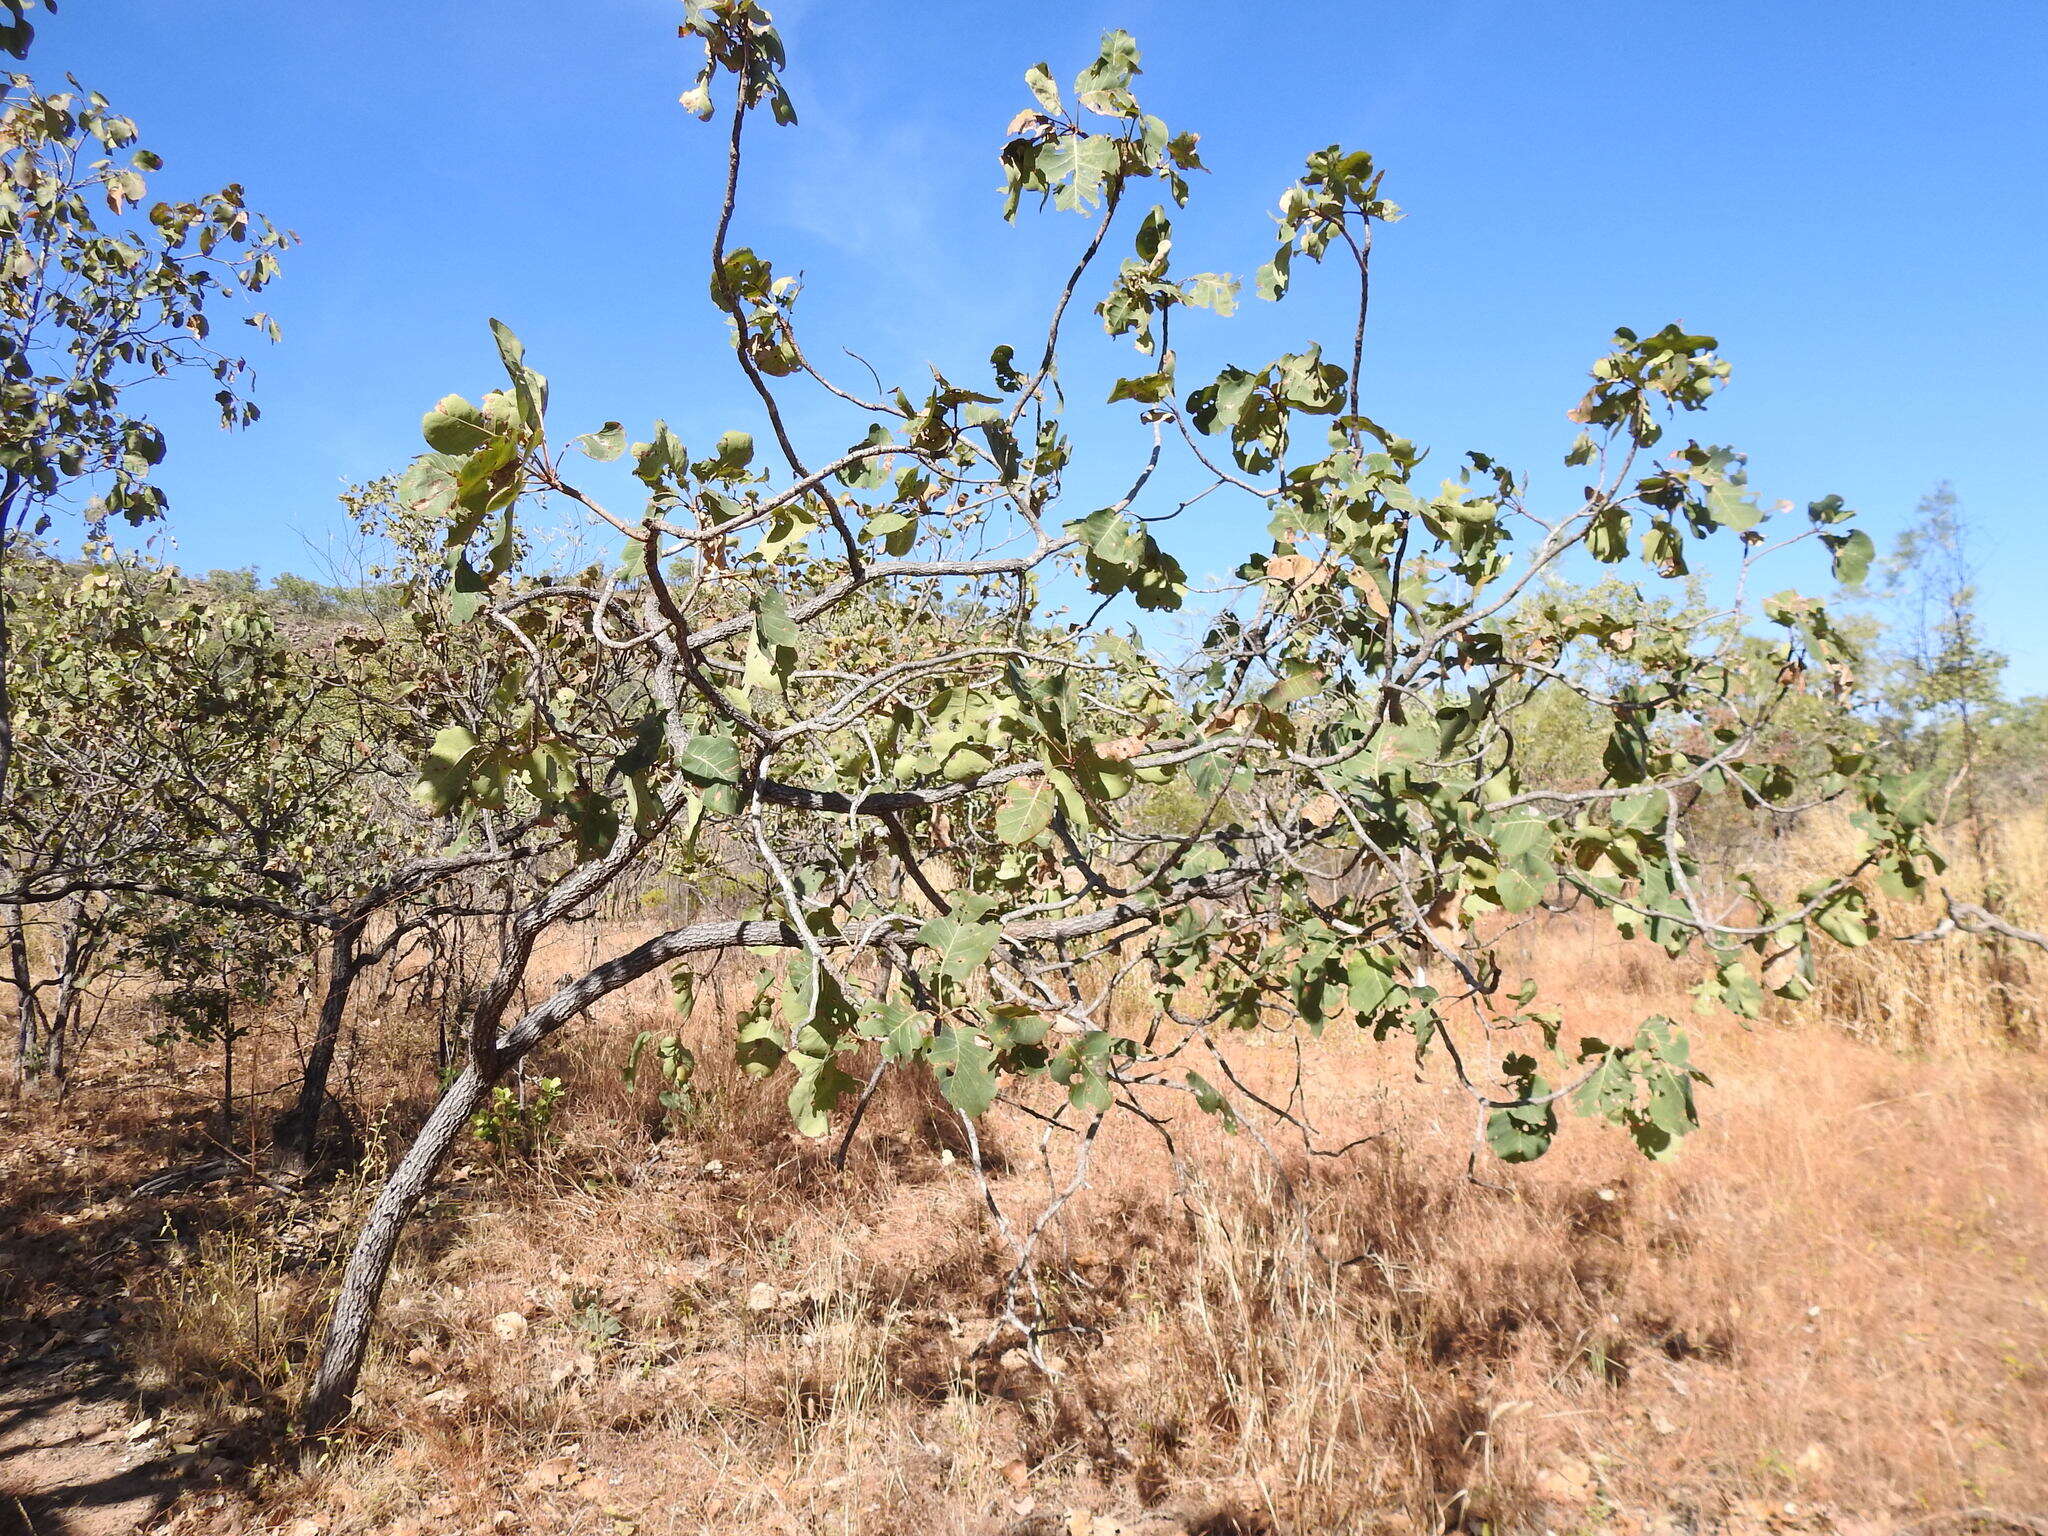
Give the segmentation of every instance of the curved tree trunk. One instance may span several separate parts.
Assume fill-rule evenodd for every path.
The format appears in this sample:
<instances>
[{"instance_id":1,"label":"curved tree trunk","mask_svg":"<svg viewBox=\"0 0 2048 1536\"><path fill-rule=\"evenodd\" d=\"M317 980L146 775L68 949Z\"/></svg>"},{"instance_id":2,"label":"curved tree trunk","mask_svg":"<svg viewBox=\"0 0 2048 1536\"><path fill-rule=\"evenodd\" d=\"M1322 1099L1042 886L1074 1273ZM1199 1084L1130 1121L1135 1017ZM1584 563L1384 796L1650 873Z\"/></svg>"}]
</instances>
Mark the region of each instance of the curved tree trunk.
<instances>
[{"instance_id":1,"label":"curved tree trunk","mask_svg":"<svg viewBox=\"0 0 2048 1536\"><path fill-rule=\"evenodd\" d=\"M320 1434L347 1416L366 1355L382 1292L399 1238L464 1125L482 1102L488 1084L473 1064L447 1089L398 1166L394 1168L367 1217L346 1266L327 1329L323 1352L301 1411L306 1432Z\"/></svg>"},{"instance_id":2,"label":"curved tree trunk","mask_svg":"<svg viewBox=\"0 0 2048 1536\"><path fill-rule=\"evenodd\" d=\"M469 1117L480 1107L490 1086L541 1042L603 998L667 962L688 954L756 944L795 944L794 931L775 921L707 923L670 931L597 966L526 1013L501 1039L485 1031L481 1020L500 1018L532 947L529 933L503 965L472 1029L471 1062L447 1090L382 1189L365 1220L343 1273L320 1360L301 1409L301 1423L308 1434L321 1434L347 1416L366 1355L389 1266L403 1230Z\"/></svg>"}]
</instances>

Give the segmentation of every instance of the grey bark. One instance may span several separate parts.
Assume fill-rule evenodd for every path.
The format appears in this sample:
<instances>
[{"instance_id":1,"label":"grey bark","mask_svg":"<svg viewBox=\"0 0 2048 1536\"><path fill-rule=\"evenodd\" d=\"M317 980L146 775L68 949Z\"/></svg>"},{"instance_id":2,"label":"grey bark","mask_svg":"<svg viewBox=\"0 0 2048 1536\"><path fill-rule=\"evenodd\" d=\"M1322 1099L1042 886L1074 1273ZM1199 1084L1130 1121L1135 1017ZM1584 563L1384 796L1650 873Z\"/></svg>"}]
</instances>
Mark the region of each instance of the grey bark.
<instances>
[{"instance_id":1,"label":"grey bark","mask_svg":"<svg viewBox=\"0 0 2048 1536\"><path fill-rule=\"evenodd\" d=\"M483 1075L471 1065L449 1087L380 1192L362 1228L345 1269L328 1326L324 1350L302 1408L302 1421L308 1433L319 1434L334 1427L349 1414L393 1255L405 1227L466 1122L481 1103L488 1085Z\"/></svg>"}]
</instances>

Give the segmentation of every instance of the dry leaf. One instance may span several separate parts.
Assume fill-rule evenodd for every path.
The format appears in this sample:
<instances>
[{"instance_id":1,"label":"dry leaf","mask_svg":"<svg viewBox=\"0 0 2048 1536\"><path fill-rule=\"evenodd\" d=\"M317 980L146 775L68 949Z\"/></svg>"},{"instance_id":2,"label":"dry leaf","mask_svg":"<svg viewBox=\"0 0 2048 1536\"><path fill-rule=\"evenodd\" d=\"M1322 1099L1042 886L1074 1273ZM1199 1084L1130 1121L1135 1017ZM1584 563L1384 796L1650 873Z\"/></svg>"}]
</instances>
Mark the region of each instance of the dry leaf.
<instances>
[{"instance_id":1,"label":"dry leaf","mask_svg":"<svg viewBox=\"0 0 2048 1536\"><path fill-rule=\"evenodd\" d=\"M1289 554L1269 558L1266 568L1268 577L1298 586L1323 584L1330 579L1332 572L1324 562L1301 554Z\"/></svg>"},{"instance_id":2,"label":"dry leaf","mask_svg":"<svg viewBox=\"0 0 2048 1536\"><path fill-rule=\"evenodd\" d=\"M523 1480L528 1487L539 1489L559 1487L568 1481L578 1470L574 1457L556 1456L540 1462L527 1472Z\"/></svg>"},{"instance_id":3,"label":"dry leaf","mask_svg":"<svg viewBox=\"0 0 2048 1536\"><path fill-rule=\"evenodd\" d=\"M1363 569L1353 568L1349 573L1349 581L1359 593L1367 608L1376 616L1384 619L1390 615L1387 598L1373 574Z\"/></svg>"}]
</instances>

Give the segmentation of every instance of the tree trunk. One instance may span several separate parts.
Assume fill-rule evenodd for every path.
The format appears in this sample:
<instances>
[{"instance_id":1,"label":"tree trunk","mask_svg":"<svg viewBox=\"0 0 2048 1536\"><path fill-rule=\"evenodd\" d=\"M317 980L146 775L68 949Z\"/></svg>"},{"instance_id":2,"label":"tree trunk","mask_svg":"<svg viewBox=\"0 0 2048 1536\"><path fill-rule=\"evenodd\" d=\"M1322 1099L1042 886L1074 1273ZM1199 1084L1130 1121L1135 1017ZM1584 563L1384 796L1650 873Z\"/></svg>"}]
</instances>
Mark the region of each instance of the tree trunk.
<instances>
[{"instance_id":1,"label":"tree trunk","mask_svg":"<svg viewBox=\"0 0 2048 1536\"><path fill-rule=\"evenodd\" d=\"M7 949L11 973L10 978L17 991L18 1003L16 1057L17 1083L28 1083L41 1073L40 1048L41 1043L40 1010L26 938L24 911L19 905L10 905L7 914Z\"/></svg>"},{"instance_id":2,"label":"tree trunk","mask_svg":"<svg viewBox=\"0 0 2048 1536\"><path fill-rule=\"evenodd\" d=\"M497 1028L521 983L538 933L604 886L638 846L624 839L606 859L581 867L511 927L495 974L468 1023L468 1065L444 1094L384 1186L365 1220L342 1277L317 1368L300 1411L306 1433L321 1434L348 1416L392 1258L403 1231L467 1120L483 1102L487 1090L543 1040L603 998L669 960L702 950L787 941L788 931L781 922L722 923L668 932L597 966L526 1013L500 1039Z\"/></svg>"},{"instance_id":3,"label":"tree trunk","mask_svg":"<svg viewBox=\"0 0 2048 1536\"><path fill-rule=\"evenodd\" d=\"M84 894L76 893L68 899L62 934L56 996L49 1017L45 1055L50 1073L62 1085L68 1074L71 1025L75 1013L80 977L90 952L86 928Z\"/></svg>"},{"instance_id":4,"label":"tree trunk","mask_svg":"<svg viewBox=\"0 0 2048 1536\"><path fill-rule=\"evenodd\" d=\"M309 1434L323 1433L347 1416L366 1355L382 1292L399 1237L464 1125L482 1102L488 1084L473 1064L449 1086L406 1154L391 1173L367 1217L345 1269L327 1329L321 1360L302 1408L302 1423Z\"/></svg>"},{"instance_id":5,"label":"tree trunk","mask_svg":"<svg viewBox=\"0 0 2048 1536\"><path fill-rule=\"evenodd\" d=\"M234 1140L233 1077L235 1033L230 1005L223 1004L218 1010L217 1021L222 1053L221 1143L225 1148L232 1149Z\"/></svg>"},{"instance_id":6,"label":"tree trunk","mask_svg":"<svg viewBox=\"0 0 2048 1536\"><path fill-rule=\"evenodd\" d=\"M10 467L0 483L0 805L7 804L14 739L13 700L11 684L12 641L9 618L7 560L12 552L17 506L27 482L18 470ZM25 518L28 507L24 505L22 509Z\"/></svg>"},{"instance_id":7,"label":"tree trunk","mask_svg":"<svg viewBox=\"0 0 2048 1536\"><path fill-rule=\"evenodd\" d=\"M330 948L328 976L317 1027L305 1065L300 1093L295 1107L280 1119L276 1128L276 1156L281 1165L299 1174L311 1169L315 1158L317 1135L327 1096L327 1087L353 984L361 971L358 948L361 926L352 924L335 931Z\"/></svg>"}]
</instances>

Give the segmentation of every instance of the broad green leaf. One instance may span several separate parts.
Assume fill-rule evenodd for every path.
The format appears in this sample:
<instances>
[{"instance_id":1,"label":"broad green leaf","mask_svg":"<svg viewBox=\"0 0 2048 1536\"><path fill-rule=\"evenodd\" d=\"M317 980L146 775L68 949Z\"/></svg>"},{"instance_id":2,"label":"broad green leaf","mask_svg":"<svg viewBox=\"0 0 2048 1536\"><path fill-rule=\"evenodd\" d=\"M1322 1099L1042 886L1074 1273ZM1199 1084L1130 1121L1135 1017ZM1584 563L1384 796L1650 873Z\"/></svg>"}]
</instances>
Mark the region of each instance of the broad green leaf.
<instances>
[{"instance_id":1,"label":"broad green leaf","mask_svg":"<svg viewBox=\"0 0 2048 1536\"><path fill-rule=\"evenodd\" d=\"M1485 1134L1489 1148L1506 1163L1523 1163L1534 1161L1549 1150L1558 1128L1554 1104L1546 1104L1492 1110L1488 1115ZM1540 1077L1535 1080L1537 1094L1547 1093L1549 1089Z\"/></svg>"},{"instance_id":2,"label":"broad green leaf","mask_svg":"<svg viewBox=\"0 0 2048 1536\"><path fill-rule=\"evenodd\" d=\"M731 738L722 736L697 735L690 738L677 758L676 768L698 785L721 784L736 784L740 777L742 762L738 746Z\"/></svg>"},{"instance_id":3,"label":"broad green leaf","mask_svg":"<svg viewBox=\"0 0 2048 1536\"><path fill-rule=\"evenodd\" d=\"M431 448L442 454L466 454L490 441L493 436L486 426L481 412L462 397L452 394L445 397L423 416L421 433Z\"/></svg>"},{"instance_id":4,"label":"broad green leaf","mask_svg":"<svg viewBox=\"0 0 2048 1536\"><path fill-rule=\"evenodd\" d=\"M1010 781L994 819L997 837L1006 845L1018 846L1031 842L1050 827L1058 801L1057 792L1049 781L1041 776Z\"/></svg>"},{"instance_id":5,"label":"broad green leaf","mask_svg":"<svg viewBox=\"0 0 2048 1536\"><path fill-rule=\"evenodd\" d=\"M942 1028L925 1050L926 1058L939 1074L942 1093L949 1103L971 1118L977 1118L989 1108L997 1095L998 1083L993 1069L993 1054L988 1045L973 1031L949 1025Z\"/></svg>"},{"instance_id":6,"label":"broad green leaf","mask_svg":"<svg viewBox=\"0 0 2048 1536\"><path fill-rule=\"evenodd\" d=\"M478 742L471 732L459 725L450 725L437 732L415 787L415 798L434 815L447 815L459 803L478 749Z\"/></svg>"},{"instance_id":7,"label":"broad green leaf","mask_svg":"<svg viewBox=\"0 0 2048 1536\"><path fill-rule=\"evenodd\" d=\"M1843 585L1860 586L1865 581L1875 553L1874 544L1867 532L1858 529L1844 535L1825 534L1820 537L1833 553L1833 574Z\"/></svg>"},{"instance_id":8,"label":"broad green leaf","mask_svg":"<svg viewBox=\"0 0 2048 1536\"><path fill-rule=\"evenodd\" d=\"M1000 926L976 920L991 905L987 898L971 897L958 901L955 912L930 920L918 931L919 942L930 948L940 973L951 980L960 981L970 975L986 961L1001 938Z\"/></svg>"},{"instance_id":9,"label":"broad green leaf","mask_svg":"<svg viewBox=\"0 0 2048 1536\"><path fill-rule=\"evenodd\" d=\"M1028 68L1024 77L1027 86L1045 113L1055 118L1064 116L1064 108L1058 86L1051 76L1047 65L1041 62Z\"/></svg>"},{"instance_id":10,"label":"broad green leaf","mask_svg":"<svg viewBox=\"0 0 2048 1536\"><path fill-rule=\"evenodd\" d=\"M573 445L593 460L606 463L616 460L624 453L626 446L626 434L621 423L612 420L599 430L573 439Z\"/></svg>"},{"instance_id":11,"label":"broad green leaf","mask_svg":"<svg viewBox=\"0 0 2048 1536\"><path fill-rule=\"evenodd\" d=\"M1746 531L1755 527L1763 520L1763 513L1754 500L1735 485L1724 482L1715 486L1709 494L1707 503L1710 516L1715 523L1738 532Z\"/></svg>"},{"instance_id":12,"label":"broad green leaf","mask_svg":"<svg viewBox=\"0 0 2048 1536\"><path fill-rule=\"evenodd\" d=\"M811 1138L821 1137L830 1129L830 1112L846 1094L859 1088L861 1084L839 1067L834 1056L794 1055L798 1070L787 1101L798 1134Z\"/></svg>"},{"instance_id":13,"label":"broad green leaf","mask_svg":"<svg viewBox=\"0 0 2048 1536\"><path fill-rule=\"evenodd\" d=\"M1186 1073L1185 1079L1198 1107L1205 1113L1219 1117L1227 1132L1235 1134L1238 1128L1238 1117L1229 1102L1201 1073L1192 1070Z\"/></svg>"}]
</instances>

